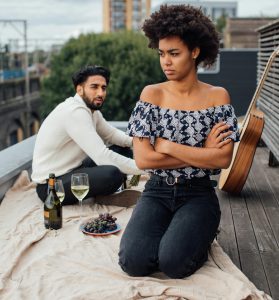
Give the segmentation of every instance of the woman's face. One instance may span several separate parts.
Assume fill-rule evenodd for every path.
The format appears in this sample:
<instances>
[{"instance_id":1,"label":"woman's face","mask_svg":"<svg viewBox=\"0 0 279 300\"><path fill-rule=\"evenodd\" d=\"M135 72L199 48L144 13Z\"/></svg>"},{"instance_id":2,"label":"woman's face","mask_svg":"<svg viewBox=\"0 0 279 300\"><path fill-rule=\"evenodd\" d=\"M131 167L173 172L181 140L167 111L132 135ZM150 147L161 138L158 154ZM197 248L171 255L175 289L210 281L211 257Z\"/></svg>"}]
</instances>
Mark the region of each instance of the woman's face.
<instances>
[{"instance_id":1,"label":"woman's face","mask_svg":"<svg viewBox=\"0 0 279 300\"><path fill-rule=\"evenodd\" d=\"M158 49L160 60L161 67L166 76L170 80L181 80L185 78L191 72L196 72L195 59L198 50L196 48L192 51L190 51L183 41L177 36L171 36L163 39L159 40L159 45Z\"/></svg>"}]
</instances>

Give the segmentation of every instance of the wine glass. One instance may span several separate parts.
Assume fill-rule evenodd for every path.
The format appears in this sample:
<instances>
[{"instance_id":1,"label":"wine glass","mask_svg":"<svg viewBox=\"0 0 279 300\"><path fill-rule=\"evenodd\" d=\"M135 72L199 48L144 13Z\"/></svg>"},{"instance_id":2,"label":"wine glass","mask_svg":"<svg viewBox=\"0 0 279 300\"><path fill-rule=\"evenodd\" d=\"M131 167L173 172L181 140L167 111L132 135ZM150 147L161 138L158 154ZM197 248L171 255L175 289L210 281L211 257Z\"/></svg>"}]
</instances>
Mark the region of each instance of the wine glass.
<instances>
[{"instance_id":1,"label":"wine glass","mask_svg":"<svg viewBox=\"0 0 279 300\"><path fill-rule=\"evenodd\" d=\"M81 225L82 204L82 201L89 191L89 181L88 174L84 173L75 173L71 175L71 190L75 197L79 200L80 210L80 211L79 221Z\"/></svg>"},{"instance_id":2,"label":"wine glass","mask_svg":"<svg viewBox=\"0 0 279 300\"><path fill-rule=\"evenodd\" d=\"M55 183L55 187L56 193L60 201L60 203L62 203L65 197L65 193L63 183L61 179L56 179Z\"/></svg>"}]
</instances>

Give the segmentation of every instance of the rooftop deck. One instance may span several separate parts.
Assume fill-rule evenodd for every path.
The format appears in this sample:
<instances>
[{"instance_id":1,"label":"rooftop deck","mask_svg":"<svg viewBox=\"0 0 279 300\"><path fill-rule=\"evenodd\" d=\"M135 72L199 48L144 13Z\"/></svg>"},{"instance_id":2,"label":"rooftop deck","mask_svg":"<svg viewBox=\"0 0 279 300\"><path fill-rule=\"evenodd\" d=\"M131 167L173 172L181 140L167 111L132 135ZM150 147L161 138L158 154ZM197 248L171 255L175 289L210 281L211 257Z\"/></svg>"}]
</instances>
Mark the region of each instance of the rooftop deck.
<instances>
[{"instance_id":1,"label":"rooftop deck","mask_svg":"<svg viewBox=\"0 0 279 300\"><path fill-rule=\"evenodd\" d=\"M258 288L265 291L275 299L279 299L279 167L268 167L268 157L269 153L268 148L258 147L248 179L240 196L233 196L218 190L218 195L222 212L221 227L221 231L218 236L218 240L220 244L233 261Z\"/></svg>"},{"instance_id":2,"label":"rooftop deck","mask_svg":"<svg viewBox=\"0 0 279 300\"><path fill-rule=\"evenodd\" d=\"M230 256L233 261L259 289L263 290L269 294L275 299L279 299L279 192L279 167L268 167L269 152L268 148L258 147L248 179L240 196L233 196L221 191L217 190L218 195L222 212L221 227L221 231L218 236L218 240L226 253ZM33 137L1 152L0 159L1 163L0 172L0 192L2 196L15 180L21 170L30 168L35 137Z\"/></svg>"}]
</instances>

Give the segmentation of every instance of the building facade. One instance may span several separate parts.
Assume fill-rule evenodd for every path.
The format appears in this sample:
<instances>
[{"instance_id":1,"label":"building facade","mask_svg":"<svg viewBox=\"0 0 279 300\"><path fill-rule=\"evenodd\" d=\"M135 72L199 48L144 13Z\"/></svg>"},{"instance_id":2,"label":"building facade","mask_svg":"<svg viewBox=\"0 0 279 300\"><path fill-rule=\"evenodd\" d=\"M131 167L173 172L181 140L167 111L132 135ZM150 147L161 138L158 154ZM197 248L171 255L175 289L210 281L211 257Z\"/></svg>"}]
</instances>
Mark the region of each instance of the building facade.
<instances>
[{"instance_id":1,"label":"building facade","mask_svg":"<svg viewBox=\"0 0 279 300\"><path fill-rule=\"evenodd\" d=\"M143 20L150 15L151 4L151 0L103 0L103 32L113 32L124 29L129 30L140 30Z\"/></svg>"},{"instance_id":2,"label":"building facade","mask_svg":"<svg viewBox=\"0 0 279 300\"><path fill-rule=\"evenodd\" d=\"M226 25L223 32L223 42L225 48L258 48L258 34L257 30L258 28L267 24L274 20L274 18L226 18Z\"/></svg>"},{"instance_id":3,"label":"building facade","mask_svg":"<svg viewBox=\"0 0 279 300\"><path fill-rule=\"evenodd\" d=\"M41 100L40 93L40 79L37 77L31 77L29 83L30 92L27 100L25 91L25 82L24 78L18 79L10 79L0 83L0 151L19 142L30 136L31 136L37 133L41 122L40 118L39 109ZM28 99L30 106L28 109L27 101Z\"/></svg>"},{"instance_id":4,"label":"building facade","mask_svg":"<svg viewBox=\"0 0 279 300\"><path fill-rule=\"evenodd\" d=\"M215 21L219 18L223 16L230 17L237 17L238 12L237 11L237 1L229 1L231 2L223 1L201 1L197 0L197 1L175 0L165 0L159 5L154 8L154 11L158 10L160 6L160 5L164 4L175 5L184 4L188 5L188 4L195 7L201 7L202 11L207 15L210 16L213 21Z\"/></svg>"}]
</instances>

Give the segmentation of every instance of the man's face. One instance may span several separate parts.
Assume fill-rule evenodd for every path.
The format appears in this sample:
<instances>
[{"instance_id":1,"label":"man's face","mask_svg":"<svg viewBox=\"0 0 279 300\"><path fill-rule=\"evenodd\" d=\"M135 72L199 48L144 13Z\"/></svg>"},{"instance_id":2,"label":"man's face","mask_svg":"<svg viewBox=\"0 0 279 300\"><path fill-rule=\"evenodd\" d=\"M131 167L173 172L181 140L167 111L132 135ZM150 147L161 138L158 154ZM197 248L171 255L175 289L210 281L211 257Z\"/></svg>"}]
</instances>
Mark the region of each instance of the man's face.
<instances>
[{"instance_id":1,"label":"man's face","mask_svg":"<svg viewBox=\"0 0 279 300\"><path fill-rule=\"evenodd\" d=\"M94 76L89 76L85 82L77 86L77 92L82 99L83 99L87 106L88 107L92 110L100 110L102 107L105 99L107 86L106 81L104 77L99 75L92 75Z\"/></svg>"}]
</instances>

